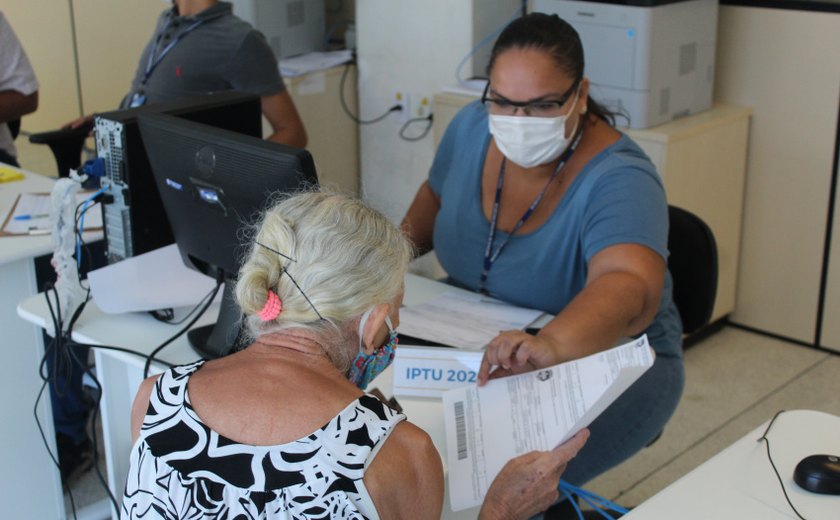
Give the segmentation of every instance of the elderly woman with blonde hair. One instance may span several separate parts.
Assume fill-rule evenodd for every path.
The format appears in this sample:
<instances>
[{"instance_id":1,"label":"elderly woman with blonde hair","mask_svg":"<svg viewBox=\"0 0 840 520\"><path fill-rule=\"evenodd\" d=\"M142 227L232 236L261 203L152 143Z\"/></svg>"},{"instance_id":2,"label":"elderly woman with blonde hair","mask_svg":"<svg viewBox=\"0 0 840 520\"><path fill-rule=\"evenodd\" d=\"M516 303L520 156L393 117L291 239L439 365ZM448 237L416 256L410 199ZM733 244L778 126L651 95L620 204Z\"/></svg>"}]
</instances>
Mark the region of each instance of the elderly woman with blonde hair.
<instances>
[{"instance_id":1,"label":"elderly woman with blonde hair","mask_svg":"<svg viewBox=\"0 0 840 520\"><path fill-rule=\"evenodd\" d=\"M235 290L252 340L247 348L222 358L174 368L143 381L132 410L132 431L135 440L121 514L124 518L440 518L443 495L442 461L427 434L376 398L363 392L369 381L388 366L394 354L405 271L413 251L397 227L360 201L343 195L308 192L284 198L263 214ZM502 474L517 479L518 485L493 486L486 518L521 517L537 510L531 502L557 499L548 487L585 440L584 435L553 452L532 453L529 460L515 459ZM515 498L522 504L512 508L509 498Z\"/></svg>"}]
</instances>

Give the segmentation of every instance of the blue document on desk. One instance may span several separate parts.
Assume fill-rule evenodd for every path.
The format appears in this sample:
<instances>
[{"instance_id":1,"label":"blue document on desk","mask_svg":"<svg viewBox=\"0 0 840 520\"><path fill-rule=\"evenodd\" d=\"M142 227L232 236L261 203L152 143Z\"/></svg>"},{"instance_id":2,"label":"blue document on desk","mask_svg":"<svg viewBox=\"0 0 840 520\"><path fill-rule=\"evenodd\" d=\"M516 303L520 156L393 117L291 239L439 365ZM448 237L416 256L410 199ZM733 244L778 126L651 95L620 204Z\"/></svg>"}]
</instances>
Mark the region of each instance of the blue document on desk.
<instances>
[{"instance_id":1,"label":"blue document on desk","mask_svg":"<svg viewBox=\"0 0 840 520\"><path fill-rule=\"evenodd\" d=\"M583 358L527 373L489 381L484 387L471 386L453 389L443 394L443 408L446 438L446 460L451 507L456 511L480 505L492 481L510 459L534 450L546 451L554 448L588 425L653 364L655 355L645 335L628 343Z\"/></svg>"}]
</instances>

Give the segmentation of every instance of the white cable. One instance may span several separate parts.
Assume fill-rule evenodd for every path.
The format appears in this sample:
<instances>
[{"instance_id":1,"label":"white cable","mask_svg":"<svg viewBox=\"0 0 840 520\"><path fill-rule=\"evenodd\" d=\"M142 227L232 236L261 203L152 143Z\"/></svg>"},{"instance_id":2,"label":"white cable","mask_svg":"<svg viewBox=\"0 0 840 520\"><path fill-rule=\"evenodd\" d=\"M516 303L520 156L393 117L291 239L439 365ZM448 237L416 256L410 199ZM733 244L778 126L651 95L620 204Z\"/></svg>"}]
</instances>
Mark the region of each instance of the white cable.
<instances>
[{"instance_id":1,"label":"white cable","mask_svg":"<svg viewBox=\"0 0 840 520\"><path fill-rule=\"evenodd\" d=\"M80 177L75 170L70 170L70 177L58 179L51 192L51 203L50 220L52 235L53 256L51 263L57 275L55 287L62 315L69 317L73 315L76 310L87 298L87 292L79 284L78 266L73 256L76 243L75 224L76 194L80 191L81 185L86 176ZM66 331L55 331L57 335Z\"/></svg>"}]
</instances>

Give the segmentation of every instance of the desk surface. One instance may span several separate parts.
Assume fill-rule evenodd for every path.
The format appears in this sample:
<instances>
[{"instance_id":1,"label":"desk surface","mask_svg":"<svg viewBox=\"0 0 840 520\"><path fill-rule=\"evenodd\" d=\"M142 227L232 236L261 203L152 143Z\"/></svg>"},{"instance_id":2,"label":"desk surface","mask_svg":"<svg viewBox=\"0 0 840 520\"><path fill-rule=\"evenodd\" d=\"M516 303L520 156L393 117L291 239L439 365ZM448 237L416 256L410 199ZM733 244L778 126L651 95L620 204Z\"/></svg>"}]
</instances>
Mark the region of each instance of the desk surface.
<instances>
[{"instance_id":1,"label":"desk surface","mask_svg":"<svg viewBox=\"0 0 840 520\"><path fill-rule=\"evenodd\" d=\"M23 259L32 258L52 252L51 236L47 235L32 236L26 235L18 236L0 236L0 266ZM20 193L50 193L57 179L16 169L25 175L24 180L0 183L0 224L4 223ZM85 234L85 239L89 241L102 238L102 231L97 231ZM3 166L15 169L9 166Z\"/></svg>"},{"instance_id":2,"label":"desk surface","mask_svg":"<svg viewBox=\"0 0 840 520\"><path fill-rule=\"evenodd\" d=\"M795 518L785 502L767 461L764 445L756 442L765 428L764 424L752 433L632 511L628 519L670 519L678 512L680 518L698 519L715 518ZM840 497L815 496L796 487L791 478L793 467L804 456L819 452L840 453L840 418L814 411L791 411L779 416L770 433L774 459L785 479L789 495L807 518L837 518L825 515L824 511L840 512ZM158 322L145 313L105 315L91 302L77 323L73 334L77 340L95 344L114 344L146 354L180 328ZM440 399L400 397L400 402L410 420L428 433L441 454L445 454L445 439ZM409 274L406 279L405 305L421 304L446 290L459 290L436 281ZM43 295L35 295L21 301L17 312L25 319L46 328L48 312ZM189 346L186 338L181 337L160 354L160 358L166 362L180 364L194 361L199 357ZM107 356L137 370L141 369L146 359L128 353L109 351ZM389 396L392 392L392 372L390 368L371 383ZM475 518L477 511L472 509L453 514L449 509L447 496L444 505L443 518ZM136 388L126 396L127 402L120 406L119 417L115 413L111 420L128 421L130 400ZM114 452L127 461L130 445L114 446ZM214 305L199 323L211 323L218 311Z\"/></svg>"},{"instance_id":3,"label":"desk surface","mask_svg":"<svg viewBox=\"0 0 840 520\"><path fill-rule=\"evenodd\" d=\"M781 488L768 460L765 443L759 441L770 419L741 439L634 509L622 518L629 520L669 520L676 518L687 520L726 519L757 519L768 520L797 518L785 500ZM794 483L792 477L795 466L804 457L814 454L840 454L840 418L823 412L807 410L790 410L779 415L768 434L772 458L779 472L791 501L803 517L812 520L840 519L840 496L820 495L805 491Z\"/></svg>"}]
</instances>

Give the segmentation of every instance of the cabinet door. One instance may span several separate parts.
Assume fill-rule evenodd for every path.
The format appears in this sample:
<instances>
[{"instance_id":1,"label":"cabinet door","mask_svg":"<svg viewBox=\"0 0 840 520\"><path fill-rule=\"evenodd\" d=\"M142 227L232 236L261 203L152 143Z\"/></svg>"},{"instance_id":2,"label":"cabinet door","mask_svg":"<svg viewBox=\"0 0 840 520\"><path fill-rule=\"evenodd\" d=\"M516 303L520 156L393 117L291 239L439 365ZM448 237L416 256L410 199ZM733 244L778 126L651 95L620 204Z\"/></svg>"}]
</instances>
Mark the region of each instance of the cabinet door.
<instances>
[{"instance_id":1,"label":"cabinet door","mask_svg":"<svg viewBox=\"0 0 840 520\"><path fill-rule=\"evenodd\" d=\"M749 119L749 109L717 105L713 109L670 123L642 131L627 131L651 158L663 179L669 203L695 213L710 227L716 239L718 254L718 284L715 306L710 320L715 321L732 313L736 305L736 288L740 256L745 166Z\"/></svg>"},{"instance_id":2,"label":"cabinet door","mask_svg":"<svg viewBox=\"0 0 840 520\"><path fill-rule=\"evenodd\" d=\"M832 237L829 255L828 273L823 311L820 345L840 352L840 197L835 193L834 215L832 229ZM840 170L834 173L840 178ZM840 150L836 150L839 155Z\"/></svg>"},{"instance_id":3,"label":"cabinet door","mask_svg":"<svg viewBox=\"0 0 840 520\"><path fill-rule=\"evenodd\" d=\"M722 102L752 107L753 115L750 133L741 256L736 309L731 319L735 322L806 342L814 341L836 126L840 77L840 14L729 6L720 7L716 84L716 98Z\"/></svg>"},{"instance_id":4,"label":"cabinet door","mask_svg":"<svg viewBox=\"0 0 840 520\"><path fill-rule=\"evenodd\" d=\"M285 80L291 96L305 126L309 141L307 147L313 157L320 184L332 185L346 193L359 193L359 147L358 124L345 113L341 105L340 92L341 80L345 73L343 99L351 114L358 114L356 70L355 66L350 66L349 70L344 65L327 70L315 72L302 76ZM268 122L264 119L264 135L268 130Z\"/></svg>"},{"instance_id":5,"label":"cabinet door","mask_svg":"<svg viewBox=\"0 0 840 520\"><path fill-rule=\"evenodd\" d=\"M23 129L32 132L52 130L64 123L81 115L76 77L71 18L71 11L68 3L51 0L14 0L2 2L3 13L20 41L31 63L39 82L39 107L37 111L23 118Z\"/></svg>"},{"instance_id":6,"label":"cabinet door","mask_svg":"<svg viewBox=\"0 0 840 520\"><path fill-rule=\"evenodd\" d=\"M157 18L166 7L163 3L149 0L72 0L77 42L79 66L79 82L81 89L82 111L86 114L116 109L130 87L143 48L152 36Z\"/></svg>"}]
</instances>

